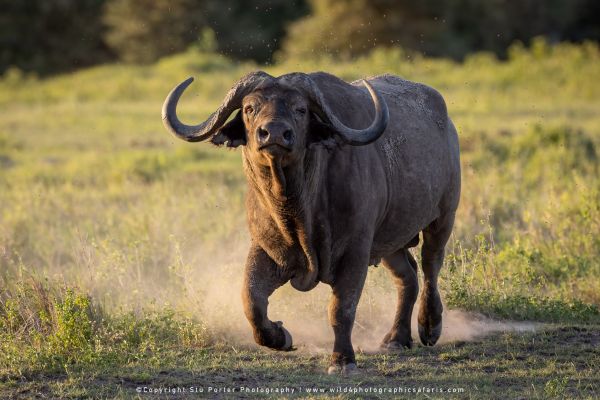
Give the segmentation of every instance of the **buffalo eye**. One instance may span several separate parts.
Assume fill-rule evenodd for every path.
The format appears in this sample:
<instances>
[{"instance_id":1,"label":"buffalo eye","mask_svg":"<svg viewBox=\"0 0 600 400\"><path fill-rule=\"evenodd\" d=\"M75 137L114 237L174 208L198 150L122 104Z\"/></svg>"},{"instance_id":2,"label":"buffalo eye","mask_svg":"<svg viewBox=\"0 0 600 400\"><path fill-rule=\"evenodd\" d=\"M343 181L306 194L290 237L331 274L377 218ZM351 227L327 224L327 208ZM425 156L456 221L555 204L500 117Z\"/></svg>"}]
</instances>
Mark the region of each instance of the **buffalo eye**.
<instances>
[{"instance_id":1,"label":"buffalo eye","mask_svg":"<svg viewBox=\"0 0 600 400\"><path fill-rule=\"evenodd\" d=\"M254 108L250 105L249 105L244 108L244 113L248 115L250 115L254 113Z\"/></svg>"},{"instance_id":2,"label":"buffalo eye","mask_svg":"<svg viewBox=\"0 0 600 400\"><path fill-rule=\"evenodd\" d=\"M306 108L302 107L298 108L297 107L296 112L300 115L305 115L307 111Z\"/></svg>"}]
</instances>

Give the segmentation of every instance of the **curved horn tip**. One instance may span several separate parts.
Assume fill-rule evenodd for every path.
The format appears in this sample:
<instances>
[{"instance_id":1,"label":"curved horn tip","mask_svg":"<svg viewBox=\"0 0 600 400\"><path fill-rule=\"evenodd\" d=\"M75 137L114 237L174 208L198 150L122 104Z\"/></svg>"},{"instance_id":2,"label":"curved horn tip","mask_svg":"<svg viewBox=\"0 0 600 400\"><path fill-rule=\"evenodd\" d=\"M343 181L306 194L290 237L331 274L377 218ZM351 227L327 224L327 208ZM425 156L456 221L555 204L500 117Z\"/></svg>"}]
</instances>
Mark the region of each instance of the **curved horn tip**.
<instances>
[{"instance_id":1,"label":"curved horn tip","mask_svg":"<svg viewBox=\"0 0 600 400\"><path fill-rule=\"evenodd\" d=\"M359 131L352 132L354 137L348 138L344 138L349 144L356 145L363 145L368 144L378 139L385 130L389 121L389 110L385 100L378 91L374 89L372 85L365 79L361 79L361 83L366 87L371 96L375 110L375 118L369 127L363 131L370 132L365 135L364 133L359 136L364 136L360 138L355 134Z\"/></svg>"},{"instance_id":2,"label":"curved horn tip","mask_svg":"<svg viewBox=\"0 0 600 400\"><path fill-rule=\"evenodd\" d=\"M379 94L379 93L375 91L371 84L365 79L361 79L361 83L368 89L370 93L375 93Z\"/></svg>"},{"instance_id":3,"label":"curved horn tip","mask_svg":"<svg viewBox=\"0 0 600 400\"><path fill-rule=\"evenodd\" d=\"M194 78L193 77L189 77L174 87L167 96L163 103L162 112L162 117L163 121L167 119L169 112L169 108L175 106L177 101L179 97L188 86L193 82ZM176 98L175 105L172 105L172 98ZM172 128L166 127L170 130Z\"/></svg>"},{"instance_id":4,"label":"curved horn tip","mask_svg":"<svg viewBox=\"0 0 600 400\"><path fill-rule=\"evenodd\" d=\"M380 108L383 113L383 120L382 122L386 127L389 120L389 110L386 102L379 92L377 92L367 80L363 79L362 78L362 82L368 90L372 96L378 98L378 103L376 103L376 109Z\"/></svg>"},{"instance_id":5,"label":"curved horn tip","mask_svg":"<svg viewBox=\"0 0 600 400\"><path fill-rule=\"evenodd\" d=\"M185 89L194 81L194 77L189 77L186 79L178 85L177 84L176 89Z\"/></svg>"}]
</instances>

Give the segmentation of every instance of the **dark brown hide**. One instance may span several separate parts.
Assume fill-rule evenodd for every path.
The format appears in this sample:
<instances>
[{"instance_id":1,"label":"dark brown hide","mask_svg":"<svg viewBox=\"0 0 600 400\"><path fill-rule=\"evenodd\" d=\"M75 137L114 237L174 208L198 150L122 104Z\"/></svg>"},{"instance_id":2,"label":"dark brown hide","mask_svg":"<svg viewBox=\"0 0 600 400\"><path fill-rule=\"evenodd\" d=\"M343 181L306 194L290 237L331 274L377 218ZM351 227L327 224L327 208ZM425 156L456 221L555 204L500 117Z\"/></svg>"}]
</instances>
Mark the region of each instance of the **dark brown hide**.
<instances>
[{"instance_id":1,"label":"dark brown hide","mask_svg":"<svg viewBox=\"0 0 600 400\"><path fill-rule=\"evenodd\" d=\"M327 73L291 74L275 78L259 71L254 85L242 78L243 93L229 94L220 109L241 109L235 118L223 126L226 116L212 117L220 122L202 131L180 130L172 124L177 98L163 109L165 124L177 135L187 140L197 134L217 144L242 145L243 163L249 187L246 206L252 242L247 262L243 297L246 314L252 326L257 344L288 351L292 345L291 336L281 325L270 321L267 315L268 297L279 287L289 281L298 290L310 290L320 281L333 287L329 315L335 338L330 372L349 371L356 365L350 336L368 265L383 260L398 288L398 306L395 320L382 345L387 348L411 346L410 318L418 293L417 264L407 248L417 246L421 231L423 235L422 266L424 277L419 320L419 335L424 344L433 345L440 337L442 305L437 287L437 277L443 261L445 246L451 231L460 193L459 149L456 131L448 116L444 101L438 91L388 74L367 79L374 90L373 95L359 83L349 84ZM370 130L341 134L345 127ZM380 95L384 103L374 111L373 102ZM361 134L370 135L368 140L361 141Z\"/></svg>"}]
</instances>

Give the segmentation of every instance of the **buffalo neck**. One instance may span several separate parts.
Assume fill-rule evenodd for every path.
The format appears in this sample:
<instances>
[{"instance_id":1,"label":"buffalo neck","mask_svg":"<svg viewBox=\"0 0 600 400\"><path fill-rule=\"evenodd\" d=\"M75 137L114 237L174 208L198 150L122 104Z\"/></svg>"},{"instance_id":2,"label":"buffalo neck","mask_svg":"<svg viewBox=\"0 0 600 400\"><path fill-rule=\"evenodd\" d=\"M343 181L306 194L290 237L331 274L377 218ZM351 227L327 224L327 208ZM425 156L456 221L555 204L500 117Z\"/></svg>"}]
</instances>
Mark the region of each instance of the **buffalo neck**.
<instances>
[{"instance_id":1,"label":"buffalo neck","mask_svg":"<svg viewBox=\"0 0 600 400\"><path fill-rule=\"evenodd\" d=\"M256 165L244 154L244 167L250 190L254 192L260 204L273 220L277 226L283 240L289 247L298 244L302 249L307 259L307 273L302 283L292 283L297 289L308 290L317 276L319 267L314 244L313 220L322 182L323 172L326 161L318 151L307 151L301 161L285 167L275 161L268 165Z\"/></svg>"},{"instance_id":2,"label":"buffalo neck","mask_svg":"<svg viewBox=\"0 0 600 400\"><path fill-rule=\"evenodd\" d=\"M293 241L293 223L303 222L302 226L307 224L318 195L322 176L318 171L322 169L323 160L313 151L307 151L301 161L297 162L285 167L275 160L268 165L257 165L244 155L244 167L250 190L254 191L261 205L268 214L274 219L286 241Z\"/></svg>"}]
</instances>

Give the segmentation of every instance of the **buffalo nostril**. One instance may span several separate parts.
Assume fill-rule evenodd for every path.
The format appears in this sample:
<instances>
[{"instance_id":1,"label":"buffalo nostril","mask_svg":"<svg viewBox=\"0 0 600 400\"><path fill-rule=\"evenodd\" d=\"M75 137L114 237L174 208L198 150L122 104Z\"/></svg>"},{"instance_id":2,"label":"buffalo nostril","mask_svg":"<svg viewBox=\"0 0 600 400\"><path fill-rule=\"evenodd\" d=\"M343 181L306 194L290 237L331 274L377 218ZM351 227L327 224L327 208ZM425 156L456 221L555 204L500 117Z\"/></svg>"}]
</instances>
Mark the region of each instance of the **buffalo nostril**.
<instances>
[{"instance_id":1,"label":"buffalo nostril","mask_svg":"<svg viewBox=\"0 0 600 400\"><path fill-rule=\"evenodd\" d=\"M286 129L283 134L283 138L288 142L291 140L292 136L292 131L290 129Z\"/></svg>"},{"instance_id":2,"label":"buffalo nostril","mask_svg":"<svg viewBox=\"0 0 600 400\"><path fill-rule=\"evenodd\" d=\"M262 128L259 128L258 130L258 134L259 140L264 141L268 138L269 134L268 131Z\"/></svg>"}]
</instances>

